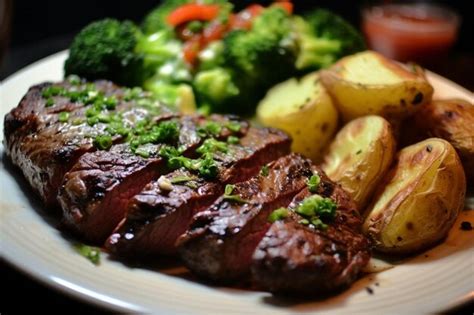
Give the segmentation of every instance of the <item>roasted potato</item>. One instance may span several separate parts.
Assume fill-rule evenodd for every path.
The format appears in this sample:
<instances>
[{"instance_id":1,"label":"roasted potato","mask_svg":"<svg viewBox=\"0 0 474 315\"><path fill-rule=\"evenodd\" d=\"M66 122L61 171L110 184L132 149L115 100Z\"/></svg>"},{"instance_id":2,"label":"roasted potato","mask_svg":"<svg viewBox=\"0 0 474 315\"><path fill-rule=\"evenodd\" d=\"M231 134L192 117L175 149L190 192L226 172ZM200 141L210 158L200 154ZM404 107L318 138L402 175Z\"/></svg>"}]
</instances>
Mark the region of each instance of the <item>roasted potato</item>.
<instances>
[{"instance_id":1,"label":"roasted potato","mask_svg":"<svg viewBox=\"0 0 474 315\"><path fill-rule=\"evenodd\" d=\"M358 117L374 114L383 116L391 121L396 121L410 115L425 104L430 103L433 92L433 88L424 76L420 68L416 67L411 71L401 65L390 60L377 53L371 51L367 51L343 58L329 69L321 71L321 81L331 95L343 118L346 122Z\"/></svg>"},{"instance_id":2,"label":"roasted potato","mask_svg":"<svg viewBox=\"0 0 474 315\"><path fill-rule=\"evenodd\" d=\"M424 107L414 115L415 126L424 137L437 137L445 139L452 144L459 154L465 170L467 178L474 181L474 105L466 101L457 99L445 100L434 101Z\"/></svg>"},{"instance_id":3,"label":"roasted potato","mask_svg":"<svg viewBox=\"0 0 474 315\"><path fill-rule=\"evenodd\" d=\"M292 150L303 154L317 162L322 159L323 151L328 143L332 138L337 128L338 122L338 113L330 97L320 82L318 73L311 73L299 80L293 78L277 85L268 91L267 95L260 103L257 108L257 118L264 125L279 128L285 131L291 135L293 139Z\"/></svg>"},{"instance_id":4,"label":"roasted potato","mask_svg":"<svg viewBox=\"0 0 474 315\"><path fill-rule=\"evenodd\" d=\"M382 252L393 254L409 254L428 247L439 241L445 237L463 206L466 188L465 176L460 160L453 146L443 139L431 138L405 148L399 152L396 158L396 162L383 181L383 185L376 193L373 201L366 211L363 231L373 242L376 249Z\"/></svg>"},{"instance_id":5,"label":"roasted potato","mask_svg":"<svg viewBox=\"0 0 474 315\"><path fill-rule=\"evenodd\" d=\"M339 183L353 198L360 210L364 209L365 205L392 162L396 152L396 143L389 123L383 118L379 116L366 116L354 120L345 125L337 134L334 140L329 147L329 151L325 156L322 168L331 179Z\"/></svg>"}]
</instances>

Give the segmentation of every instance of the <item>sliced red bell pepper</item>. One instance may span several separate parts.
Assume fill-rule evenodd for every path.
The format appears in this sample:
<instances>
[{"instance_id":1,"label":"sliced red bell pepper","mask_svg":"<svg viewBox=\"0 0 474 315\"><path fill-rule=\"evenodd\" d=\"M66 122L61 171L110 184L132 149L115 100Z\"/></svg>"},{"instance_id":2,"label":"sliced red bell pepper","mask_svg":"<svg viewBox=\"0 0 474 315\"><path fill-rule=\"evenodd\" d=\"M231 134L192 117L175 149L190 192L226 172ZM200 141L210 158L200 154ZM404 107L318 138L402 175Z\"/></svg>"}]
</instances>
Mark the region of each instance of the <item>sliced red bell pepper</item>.
<instances>
[{"instance_id":1,"label":"sliced red bell pepper","mask_svg":"<svg viewBox=\"0 0 474 315\"><path fill-rule=\"evenodd\" d=\"M181 24L187 22L195 20L204 21L208 21L212 20L218 16L219 10L219 6L210 4L200 4L192 3L183 5L177 8L169 14L167 18L167 22L172 26L176 26Z\"/></svg>"}]
</instances>

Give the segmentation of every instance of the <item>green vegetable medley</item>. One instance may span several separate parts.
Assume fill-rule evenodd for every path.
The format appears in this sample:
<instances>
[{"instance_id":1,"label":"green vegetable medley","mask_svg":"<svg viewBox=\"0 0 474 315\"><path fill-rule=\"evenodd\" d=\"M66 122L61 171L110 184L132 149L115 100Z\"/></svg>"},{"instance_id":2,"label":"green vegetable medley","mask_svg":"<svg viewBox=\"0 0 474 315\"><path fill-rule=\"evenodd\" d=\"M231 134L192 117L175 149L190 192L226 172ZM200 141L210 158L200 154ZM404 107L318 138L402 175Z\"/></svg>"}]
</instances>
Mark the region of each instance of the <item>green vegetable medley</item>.
<instances>
[{"instance_id":1,"label":"green vegetable medley","mask_svg":"<svg viewBox=\"0 0 474 315\"><path fill-rule=\"evenodd\" d=\"M341 18L326 10L316 9L302 16L293 14L293 4L288 1L277 2L266 7L254 3L235 13L233 4L224 0L166 0L146 16L141 26L137 26L133 22L108 19L93 22L77 34L70 48L69 56L65 64L65 75L74 74L89 80L106 79L128 86L139 86L153 93L157 98L178 110L188 112L197 107L202 113L221 112L252 115L256 106L270 87L290 77L298 76L330 65L341 57L364 49L364 42L358 31Z\"/></svg>"}]
</instances>

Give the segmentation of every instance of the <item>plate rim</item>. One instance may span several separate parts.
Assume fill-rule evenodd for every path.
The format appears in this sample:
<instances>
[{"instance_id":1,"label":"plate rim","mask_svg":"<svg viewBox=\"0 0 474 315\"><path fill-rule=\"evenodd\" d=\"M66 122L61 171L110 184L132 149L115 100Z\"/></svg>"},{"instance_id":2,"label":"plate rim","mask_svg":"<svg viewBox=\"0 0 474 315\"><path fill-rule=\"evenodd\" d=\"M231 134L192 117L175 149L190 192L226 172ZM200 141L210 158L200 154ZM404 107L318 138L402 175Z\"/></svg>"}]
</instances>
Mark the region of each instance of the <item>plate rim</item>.
<instances>
[{"instance_id":1,"label":"plate rim","mask_svg":"<svg viewBox=\"0 0 474 315\"><path fill-rule=\"evenodd\" d=\"M94 305L105 309L122 312L140 312L149 311L140 306L130 302L120 301L114 298L101 293L98 294L78 285L74 287L68 286L53 279L50 270L43 273L36 269L32 268L26 263L17 258L13 255L6 253L3 249L4 238L0 239L0 256L8 265L49 288L53 289L69 297L74 298L82 302ZM28 72L44 63L58 58L62 58L67 54L68 50L62 50L38 60L22 68L0 81L0 101L3 100L4 87ZM472 92L457 83L446 78L436 73L426 69L427 77L433 77L442 82L449 85L464 94L472 96ZM469 292L453 301L441 310L444 312L460 307L468 303L474 298L474 292ZM0 163L4 169L4 156L2 156Z\"/></svg>"}]
</instances>

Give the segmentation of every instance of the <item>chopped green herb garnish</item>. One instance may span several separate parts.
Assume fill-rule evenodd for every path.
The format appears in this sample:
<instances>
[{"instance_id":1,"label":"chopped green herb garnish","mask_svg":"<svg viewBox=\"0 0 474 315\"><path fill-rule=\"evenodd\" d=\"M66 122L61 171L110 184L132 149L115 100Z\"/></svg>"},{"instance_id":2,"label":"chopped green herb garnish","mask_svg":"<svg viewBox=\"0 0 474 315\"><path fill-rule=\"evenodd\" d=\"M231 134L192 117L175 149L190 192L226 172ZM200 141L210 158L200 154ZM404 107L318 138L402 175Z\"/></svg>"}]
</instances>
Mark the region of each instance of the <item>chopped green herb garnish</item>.
<instances>
[{"instance_id":1,"label":"chopped green herb garnish","mask_svg":"<svg viewBox=\"0 0 474 315\"><path fill-rule=\"evenodd\" d=\"M96 247L89 246L84 244L76 244L74 247L79 254L86 258L91 262L96 265L99 265L100 261L100 249Z\"/></svg>"},{"instance_id":2,"label":"chopped green herb garnish","mask_svg":"<svg viewBox=\"0 0 474 315\"><path fill-rule=\"evenodd\" d=\"M198 165L198 171L201 176L208 179L216 178L218 174L219 169L216 163L210 154L205 154L204 158L199 160Z\"/></svg>"},{"instance_id":3,"label":"chopped green herb garnish","mask_svg":"<svg viewBox=\"0 0 474 315\"><path fill-rule=\"evenodd\" d=\"M70 114L69 112L60 112L58 115L58 120L61 122L67 122L69 118Z\"/></svg>"},{"instance_id":4,"label":"chopped green herb garnish","mask_svg":"<svg viewBox=\"0 0 474 315\"><path fill-rule=\"evenodd\" d=\"M233 121L231 121L227 123L226 126L229 130L236 133L240 131L241 127L241 124L239 122Z\"/></svg>"},{"instance_id":5,"label":"chopped green herb garnish","mask_svg":"<svg viewBox=\"0 0 474 315\"><path fill-rule=\"evenodd\" d=\"M276 221L281 220L289 216L289 211L287 208L283 208L283 207L275 210L269 215L268 220L268 221L272 223Z\"/></svg>"},{"instance_id":6,"label":"chopped green herb garnish","mask_svg":"<svg viewBox=\"0 0 474 315\"><path fill-rule=\"evenodd\" d=\"M109 123L111 120L112 119L111 116L104 113L99 113L97 116L99 122L105 123Z\"/></svg>"},{"instance_id":7,"label":"chopped green herb garnish","mask_svg":"<svg viewBox=\"0 0 474 315\"><path fill-rule=\"evenodd\" d=\"M228 147L226 143L225 142L219 141L213 138L210 138L205 140L203 144L196 150L196 152L202 154L209 153L222 152L226 153L228 151Z\"/></svg>"},{"instance_id":8,"label":"chopped green herb garnish","mask_svg":"<svg viewBox=\"0 0 474 315\"><path fill-rule=\"evenodd\" d=\"M263 165L265 166L262 166L260 173L261 175L265 177L269 175L269 167L267 165Z\"/></svg>"},{"instance_id":9,"label":"chopped green herb garnish","mask_svg":"<svg viewBox=\"0 0 474 315\"><path fill-rule=\"evenodd\" d=\"M95 137L94 141L94 145L99 149L101 150L105 150L109 149L112 145L113 144L112 139L113 138L109 135L103 134L105 135L100 135Z\"/></svg>"},{"instance_id":10,"label":"chopped green herb garnish","mask_svg":"<svg viewBox=\"0 0 474 315\"><path fill-rule=\"evenodd\" d=\"M149 158L151 154L151 152L149 148L144 146L142 146L135 149L135 154L136 154L144 158Z\"/></svg>"},{"instance_id":11,"label":"chopped green herb garnish","mask_svg":"<svg viewBox=\"0 0 474 315\"><path fill-rule=\"evenodd\" d=\"M50 107L54 105L55 103L54 99L52 98L48 98L46 101L45 105L46 107Z\"/></svg>"},{"instance_id":12,"label":"chopped green herb garnish","mask_svg":"<svg viewBox=\"0 0 474 315\"><path fill-rule=\"evenodd\" d=\"M225 186L224 195L231 195L235 187L235 185L229 184L228 184Z\"/></svg>"},{"instance_id":13,"label":"chopped green herb garnish","mask_svg":"<svg viewBox=\"0 0 474 315\"><path fill-rule=\"evenodd\" d=\"M58 96L64 94L65 90L63 87L59 86L52 85L47 87L42 90L42 97L47 98L49 98L53 96Z\"/></svg>"},{"instance_id":14,"label":"chopped green herb garnish","mask_svg":"<svg viewBox=\"0 0 474 315\"><path fill-rule=\"evenodd\" d=\"M143 96L143 90L139 87L135 87L131 89L127 89L124 94L124 100L128 101L133 100L135 100Z\"/></svg>"},{"instance_id":15,"label":"chopped green herb garnish","mask_svg":"<svg viewBox=\"0 0 474 315\"><path fill-rule=\"evenodd\" d=\"M180 150L174 147L165 145L160 148L159 153L160 156L169 160L173 158L179 157L182 153Z\"/></svg>"},{"instance_id":16,"label":"chopped green herb garnish","mask_svg":"<svg viewBox=\"0 0 474 315\"><path fill-rule=\"evenodd\" d=\"M87 121L88 125L93 126L99 122L99 120L97 116L92 116L94 117L88 117L86 121Z\"/></svg>"},{"instance_id":17,"label":"chopped green herb garnish","mask_svg":"<svg viewBox=\"0 0 474 315\"><path fill-rule=\"evenodd\" d=\"M219 135L221 133L222 127L219 123L211 121L210 121L199 127L198 126L197 131L198 135L202 137L210 136L214 136L215 137Z\"/></svg>"},{"instance_id":18,"label":"chopped green herb garnish","mask_svg":"<svg viewBox=\"0 0 474 315\"><path fill-rule=\"evenodd\" d=\"M325 198L319 195L312 195L312 196L305 198L301 203L294 211L300 215L315 227L323 229L327 228L327 225L323 223L323 220L330 221L335 218L337 205L333 200L329 198Z\"/></svg>"},{"instance_id":19,"label":"chopped green herb garnish","mask_svg":"<svg viewBox=\"0 0 474 315\"><path fill-rule=\"evenodd\" d=\"M227 184L225 187L223 198L225 200L229 201L233 201L241 203L248 203L248 201L241 198L240 196L236 194L232 194L235 188L235 185Z\"/></svg>"},{"instance_id":20,"label":"chopped green herb garnish","mask_svg":"<svg viewBox=\"0 0 474 315\"><path fill-rule=\"evenodd\" d=\"M238 144L240 141L241 140L237 137L233 136L229 136L227 139L227 143L232 144Z\"/></svg>"},{"instance_id":21,"label":"chopped green herb garnish","mask_svg":"<svg viewBox=\"0 0 474 315\"><path fill-rule=\"evenodd\" d=\"M313 174L309 179L307 183L308 188L310 192L315 193L317 192L320 182L320 178L317 174Z\"/></svg>"},{"instance_id":22,"label":"chopped green herb garnish","mask_svg":"<svg viewBox=\"0 0 474 315\"><path fill-rule=\"evenodd\" d=\"M79 125L83 123L84 121L83 119L79 118L75 118L72 122L73 125Z\"/></svg>"}]
</instances>

